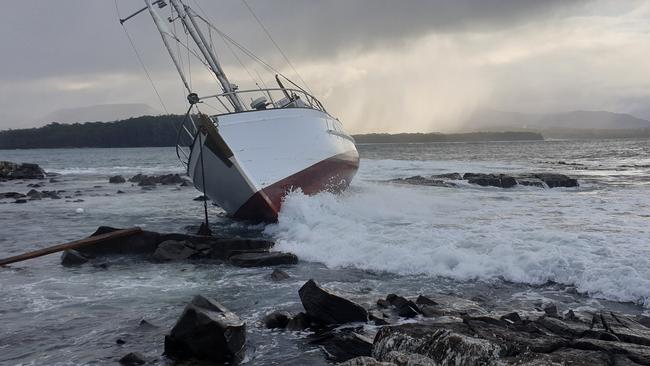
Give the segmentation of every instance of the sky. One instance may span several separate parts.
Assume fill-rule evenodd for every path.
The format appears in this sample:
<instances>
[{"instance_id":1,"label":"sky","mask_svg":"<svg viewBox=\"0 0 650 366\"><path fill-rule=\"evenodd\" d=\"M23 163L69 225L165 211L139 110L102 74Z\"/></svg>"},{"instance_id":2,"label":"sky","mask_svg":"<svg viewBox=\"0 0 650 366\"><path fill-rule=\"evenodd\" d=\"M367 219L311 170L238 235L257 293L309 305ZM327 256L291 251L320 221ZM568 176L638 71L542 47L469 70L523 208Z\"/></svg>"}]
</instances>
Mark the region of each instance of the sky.
<instances>
[{"instance_id":1,"label":"sky","mask_svg":"<svg viewBox=\"0 0 650 366\"><path fill-rule=\"evenodd\" d=\"M485 108L528 113L545 113L575 110L606 110L650 118L650 2L630 0L446 0L246 0L312 91L351 133L455 131L474 112ZM0 18L0 129L39 126L50 122L56 111L108 104L145 104L161 113L183 113L186 108L184 90L149 15L145 11L124 24L164 103L159 101L117 19L143 7L143 0L27 0L4 2ZM184 0L223 31L295 81L300 80L240 0ZM214 45L229 79L243 88L254 86L249 74L270 84L274 75L237 51L244 68L217 34L213 34ZM190 62L193 89L200 95L218 94L219 88L209 73L196 61ZM160 11L168 17L170 6ZM189 68L184 50L184 69Z\"/></svg>"}]
</instances>

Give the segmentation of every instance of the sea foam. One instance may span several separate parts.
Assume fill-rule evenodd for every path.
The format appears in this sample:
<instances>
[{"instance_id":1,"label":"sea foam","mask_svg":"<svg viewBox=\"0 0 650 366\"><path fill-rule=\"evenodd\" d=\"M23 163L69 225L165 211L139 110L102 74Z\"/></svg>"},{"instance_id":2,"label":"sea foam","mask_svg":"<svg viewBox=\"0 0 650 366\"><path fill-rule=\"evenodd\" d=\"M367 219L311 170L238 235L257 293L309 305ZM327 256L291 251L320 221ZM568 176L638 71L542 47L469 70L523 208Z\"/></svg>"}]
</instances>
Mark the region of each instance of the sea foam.
<instances>
[{"instance_id":1,"label":"sea foam","mask_svg":"<svg viewBox=\"0 0 650 366\"><path fill-rule=\"evenodd\" d=\"M267 226L265 231L277 239L277 249L295 252L301 259L323 263L329 267L349 267L407 275L415 274L447 277L457 280L502 280L531 284L542 284L549 281L576 286L578 290L596 297L619 301L632 301L650 308L650 258L647 245L650 233L643 215L638 215L638 199L630 193L533 189L494 189L421 187L372 182L361 180L356 182L341 196L325 193L309 197L297 192L290 193L286 198L277 224Z\"/></svg>"}]
</instances>

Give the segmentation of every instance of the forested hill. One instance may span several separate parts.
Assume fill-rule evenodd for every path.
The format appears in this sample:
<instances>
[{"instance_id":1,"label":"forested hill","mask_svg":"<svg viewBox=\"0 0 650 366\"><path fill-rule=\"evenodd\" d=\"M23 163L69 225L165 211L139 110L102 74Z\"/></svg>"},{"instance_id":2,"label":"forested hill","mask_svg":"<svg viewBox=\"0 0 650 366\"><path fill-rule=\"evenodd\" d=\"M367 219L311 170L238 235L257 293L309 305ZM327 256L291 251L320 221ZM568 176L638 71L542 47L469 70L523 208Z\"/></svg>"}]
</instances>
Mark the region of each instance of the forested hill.
<instances>
[{"instance_id":1,"label":"forested hill","mask_svg":"<svg viewBox=\"0 0 650 366\"><path fill-rule=\"evenodd\" d=\"M115 147L147 147L174 146L176 141L176 131L181 122L183 117L178 115L164 115L162 116L146 116L113 122L93 122L69 124L52 123L40 128L21 129L0 131L0 149L49 148ZM521 140L543 140L542 134L531 132L476 132L474 133L446 134L432 133L386 134L370 134L354 136L358 143L424 142L496 141Z\"/></svg>"},{"instance_id":2,"label":"forested hill","mask_svg":"<svg viewBox=\"0 0 650 366\"><path fill-rule=\"evenodd\" d=\"M52 123L40 128L21 129L0 131L0 149L33 148L68 148L91 147L147 147L174 146L176 141L177 129L182 120L182 116L174 115L164 115L160 116L146 116L111 122L92 122L68 124Z\"/></svg>"}]
</instances>

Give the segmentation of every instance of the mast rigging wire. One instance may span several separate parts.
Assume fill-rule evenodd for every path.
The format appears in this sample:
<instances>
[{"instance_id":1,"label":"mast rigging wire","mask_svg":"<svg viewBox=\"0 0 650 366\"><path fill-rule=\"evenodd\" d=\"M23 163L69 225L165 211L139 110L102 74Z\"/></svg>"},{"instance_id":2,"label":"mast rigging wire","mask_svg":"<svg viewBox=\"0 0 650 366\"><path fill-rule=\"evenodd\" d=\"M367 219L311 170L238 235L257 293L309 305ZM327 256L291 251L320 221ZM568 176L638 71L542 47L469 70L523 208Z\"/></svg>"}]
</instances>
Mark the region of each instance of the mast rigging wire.
<instances>
[{"instance_id":1,"label":"mast rigging wire","mask_svg":"<svg viewBox=\"0 0 650 366\"><path fill-rule=\"evenodd\" d=\"M287 56L273 38L268 30L264 25L256 14L246 0L240 0L245 6L266 34L269 39L283 57L287 63L296 74L301 81L309 91L312 95L313 94L312 90L291 62Z\"/></svg>"},{"instance_id":2,"label":"mast rigging wire","mask_svg":"<svg viewBox=\"0 0 650 366\"><path fill-rule=\"evenodd\" d=\"M168 111L164 102L144 62L137 48L124 23L121 23L123 29L136 56L137 59L144 72L158 99L163 109L168 116L170 111ZM118 19L121 19L121 17L117 0L114 0L114 2Z\"/></svg>"}]
</instances>

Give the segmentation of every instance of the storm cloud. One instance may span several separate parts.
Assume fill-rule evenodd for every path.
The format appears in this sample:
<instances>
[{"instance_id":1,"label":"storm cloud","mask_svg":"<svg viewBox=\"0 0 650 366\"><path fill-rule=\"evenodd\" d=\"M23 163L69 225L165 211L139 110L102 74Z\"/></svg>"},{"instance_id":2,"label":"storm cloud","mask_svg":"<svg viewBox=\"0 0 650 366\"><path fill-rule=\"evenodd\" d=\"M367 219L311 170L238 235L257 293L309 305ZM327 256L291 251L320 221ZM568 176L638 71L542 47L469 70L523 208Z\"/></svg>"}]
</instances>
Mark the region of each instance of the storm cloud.
<instances>
[{"instance_id":1,"label":"storm cloud","mask_svg":"<svg viewBox=\"0 0 650 366\"><path fill-rule=\"evenodd\" d=\"M650 47L650 7L645 2L496 0L424 1L359 0L345 1L247 0L307 82L333 114L341 118L351 132L386 131L447 131L456 129L461 121L477 108L492 108L526 112L551 112L576 109L593 109L632 113L649 118L650 68L646 60ZM47 123L44 117L54 110L100 104L144 103L163 111L139 64L119 23L115 2L78 0L50 1L27 0L7 3L0 17L0 128L16 128ZM187 0L188 4L224 31L290 77L297 78L240 0ZM143 13L125 24L160 92L168 112L183 112L185 93L147 13ZM212 36L230 79L245 88L254 84L247 73L216 34ZM214 80L194 62L193 84L201 94L219 92ZM117 0L118 10L123 17L143 6L141 1ZM250 72L262 74L267 82L273 77L238 53Z\"/></svg>"}]
</instances>

